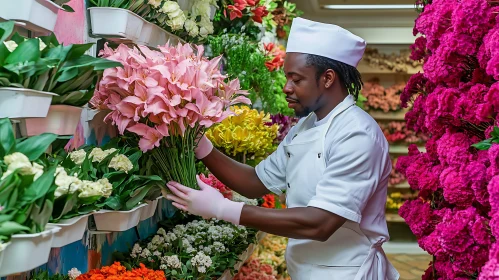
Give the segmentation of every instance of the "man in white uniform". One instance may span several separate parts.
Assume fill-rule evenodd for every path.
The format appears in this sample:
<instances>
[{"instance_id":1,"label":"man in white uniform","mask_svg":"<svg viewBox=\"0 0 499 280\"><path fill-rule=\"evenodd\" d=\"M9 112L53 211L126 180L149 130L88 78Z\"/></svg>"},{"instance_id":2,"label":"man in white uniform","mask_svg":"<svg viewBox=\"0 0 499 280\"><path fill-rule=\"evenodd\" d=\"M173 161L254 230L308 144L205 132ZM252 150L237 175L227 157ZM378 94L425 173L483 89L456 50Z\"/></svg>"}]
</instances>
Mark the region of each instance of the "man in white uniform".
<instances>
[{"instance_id":1,"label":"man in white uniform","mask_svg":"<svg viewBox=\"0 0 499 280\"><path fill-rule=\"evenodd\" d=\"M303 117L296 126L292 128L277 150L255 168L236 162L215 149L208 139L202 137L195 154L218 179L232 189L249 198L258 198L270 192L280 194L286 191L288 209L268 209L250 206L224 199L221 194L198 179L201 190L193 190L172 181L167 184L173 194L166 195L178 208L206 218L214 217L290 238L286 254L287 268L293 280L349 279L362 280L390 280L399 278L399 274L388 261L381 246L389 237L385 217L385 207L389 174L392 168L386 139L376 122L363 110L354 104L362 85L361 77L356 68L364 52L366 44L364 40L335 25L319 23L297 17L293 22L289 37L284 68L287 78L284 89L290 108L294 109L297 116Z\"/></svg>"}]
</instances>

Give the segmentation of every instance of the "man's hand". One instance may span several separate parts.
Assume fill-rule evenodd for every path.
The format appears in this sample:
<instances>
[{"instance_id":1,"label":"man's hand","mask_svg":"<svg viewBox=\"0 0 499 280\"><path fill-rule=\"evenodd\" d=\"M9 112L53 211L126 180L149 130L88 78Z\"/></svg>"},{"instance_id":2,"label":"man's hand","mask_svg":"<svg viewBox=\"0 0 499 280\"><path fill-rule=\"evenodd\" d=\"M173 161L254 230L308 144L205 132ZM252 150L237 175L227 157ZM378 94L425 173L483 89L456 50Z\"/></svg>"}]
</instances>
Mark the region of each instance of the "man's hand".
<instances>
[{"instance_id":1,"label":"man's hand","mask_svg":"<svg viewBox=\"0 0 499 280\"><path fill-rule=\"evenodd\" d=\"M239 226L240 217L244 203L240 202L234 202L227 199L217 190L206 184L197 175L197 180L200 190L195 190L175 182L170 182L166 185L174 195L168 194L166 198L173 201L173 205L179 209L183 210L195 215L201 216L206 219L213 218L230 222Z\"/></svg>"}]
</instances>

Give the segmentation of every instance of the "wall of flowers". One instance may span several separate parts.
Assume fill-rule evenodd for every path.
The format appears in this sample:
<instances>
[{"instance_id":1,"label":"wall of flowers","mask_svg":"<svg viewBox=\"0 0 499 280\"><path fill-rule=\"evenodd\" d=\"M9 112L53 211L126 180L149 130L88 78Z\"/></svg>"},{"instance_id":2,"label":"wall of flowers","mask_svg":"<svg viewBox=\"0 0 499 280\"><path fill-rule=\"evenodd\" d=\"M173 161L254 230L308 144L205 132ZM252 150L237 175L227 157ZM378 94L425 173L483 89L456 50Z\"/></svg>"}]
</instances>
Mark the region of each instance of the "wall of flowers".
<instances>
[{"instance_id":1,"label":"wall of flowers","mask_svg":"<svg viewBox=\"0 0 499 280\"><path fill-rule=\"evenodd\" d=\"M413 107L406 115L407 127L417 133L423 133L430 136L426 144L426 152L420 152L413 144L409 148L409 155L398 160L397 170L406 177L412 189L418 191L418 197L403 204L399 212L416 236L421 247L434 257L422 279L497 279L497 189L497 138L499 130L497 126L497 40L498 28L496 3L492 1L435 1L418 1L423 7L415 23L414 35L418 35L412 48L411 59L423 62L423 72L412 76L401 96L402 104Z\"/></svg>"},{"instance_id":2,"label":"wall of flowers","mask_svg":"<svg viewBox=\"0 0 499 280\"><path fill-rule=\"evenodd\" d=\"M176 180L195 188L195 175L201 173L201 179L230 199L269 208L285 208L284 198L269 195L252 200L230 190L194 158L194 148L201 134L205 134L217 148L237 160L254 166L274 150L296 120L287 106L282 89L285 79L282 69L285 52L283 47L292 19L300 14L295 5L283 0L174 1L158 0L110 1L94 0L50 1L39 1L48 11L43 18L9 18L8 13L0 15L5 21L0 24L0 235L0 276L9 279L80 279L139 277L146 279L230 279L258 247L265 234L251 229L214 220L204 220L178 211L161 195L165 181ZM82 40L72 38L73 44L61 43L70 36L57 24L67 21L64 13L74 13L75 17L83 16L89 31Z\"/></svg>"}]
</instances>

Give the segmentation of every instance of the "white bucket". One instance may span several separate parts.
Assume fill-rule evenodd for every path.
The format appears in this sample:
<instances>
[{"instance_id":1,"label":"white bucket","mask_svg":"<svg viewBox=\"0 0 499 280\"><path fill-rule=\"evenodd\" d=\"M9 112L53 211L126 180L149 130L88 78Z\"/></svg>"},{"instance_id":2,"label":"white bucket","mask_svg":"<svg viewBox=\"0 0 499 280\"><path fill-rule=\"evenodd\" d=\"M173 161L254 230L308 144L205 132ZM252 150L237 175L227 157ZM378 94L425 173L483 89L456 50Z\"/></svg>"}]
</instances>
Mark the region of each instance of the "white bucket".
<instances>
[{"instance_id":1,"label":"white bucket","mask_svg":"<svg viewBox=\"0 0 499 280\"><path fill-rule=\"evenodd\" d=\"M47 92L31 90L32 89L2 87L4 88L0 88L0 118L43 118L47 116L52 99L56 94Z\"/></svg>"},{"instance_id":2,"label":"white bucket","mask_svg":"<svg viewBox=\"0 0 499 280\"><path fill-rule=\"evenodd\" d=\"M148 201L146 206L141 209L141 212L140 221L143 221L153 217L156 212L157 207L158 203L158 199L156 199L152 201Z\"/></svg>"},{"instance_id":3,"label":"white bucket","mask_svg":"<svg viewBox=\"0 0 499 280\"><path fill-rule=\"evenodd\" d=\"M88 218L90 214L88 214L65 220L62 220L57 223L53 224L49 223L49 225L57 226L61 228L61 230L55 234L52 244L52 248L59 248L80 240L82 239L84 234L87 227Z\"/></svg>"},{"instance_id":4,"label":"white bucket","mask_svg":"<svg viewBox=\"0 0 499 280\"><path fill-rule=\"evenodd\" d=\"M0 18L7 20L13 20L26 23L26 28L30 30L44 33L49 32L53 32L56 24L58 11L63 9L50 0L15 0L17 1L8 0L6 1L2 1L2 6L0 10Z\"/></svg>"},{"instance_id":5,"label":"white bucket","mask_svg":"<svg viewBox=\"0 0 499 280\"><path fill-rule=\"evenodd\" d=\"M101 210L93 214L97 231L112 231L116 232L125 231L138 225L141 216L142 208L148 204L142 204L128 211L121 211Z\"/></svg>"},{"instance_id":6,"label":"white bucket","mask_svg":"<svg viewBox=\"0 0 499 280\"><path fill-rule=\"evenodd\" d=\"M12 236L10 244L3 253L5 256L0 268L0 277L27 271L31 270L39 266L44 264L48 261L54 234L58 232L61 228L47 224L46 230L40 233L30 234L16 234Z\"/></svg>"}]
</instances>

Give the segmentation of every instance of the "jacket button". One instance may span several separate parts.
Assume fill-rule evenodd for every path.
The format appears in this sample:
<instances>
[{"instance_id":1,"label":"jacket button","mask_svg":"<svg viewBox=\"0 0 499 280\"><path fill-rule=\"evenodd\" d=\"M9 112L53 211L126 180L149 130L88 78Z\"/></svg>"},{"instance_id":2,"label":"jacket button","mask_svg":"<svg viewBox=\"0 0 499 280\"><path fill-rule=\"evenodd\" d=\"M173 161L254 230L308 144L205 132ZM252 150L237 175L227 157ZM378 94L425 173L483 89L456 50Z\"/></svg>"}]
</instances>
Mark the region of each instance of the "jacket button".
<instances>
[{"instance_id":1,"label":"jacket button","mask_svg":"<svg viewBox=\"0 0 499 280\"><path fill-rule=\"evenodd\" d=\"M290 158L290 153L288 151L287 156L288 154L288 158Z\"/></svg>"},{"instance_id":2,"label":"jacket button","mask_svg":"<svg viewBox=\"0 0 499 280\"><path fill-rule=\"evenodd\" d=\"M288 182L287 184L288 188L290 188L290 184Z\"/></svg>"},{"instance_id":3,"label":"jacket button","mask_svg":"<svg viewBox=\"0 0 499 280\"><path fill-rule=\"evenodd\" d=\"M318 156L318 158L321 158L321 153L319 153Z\"/></svg>"}]
</instances>

